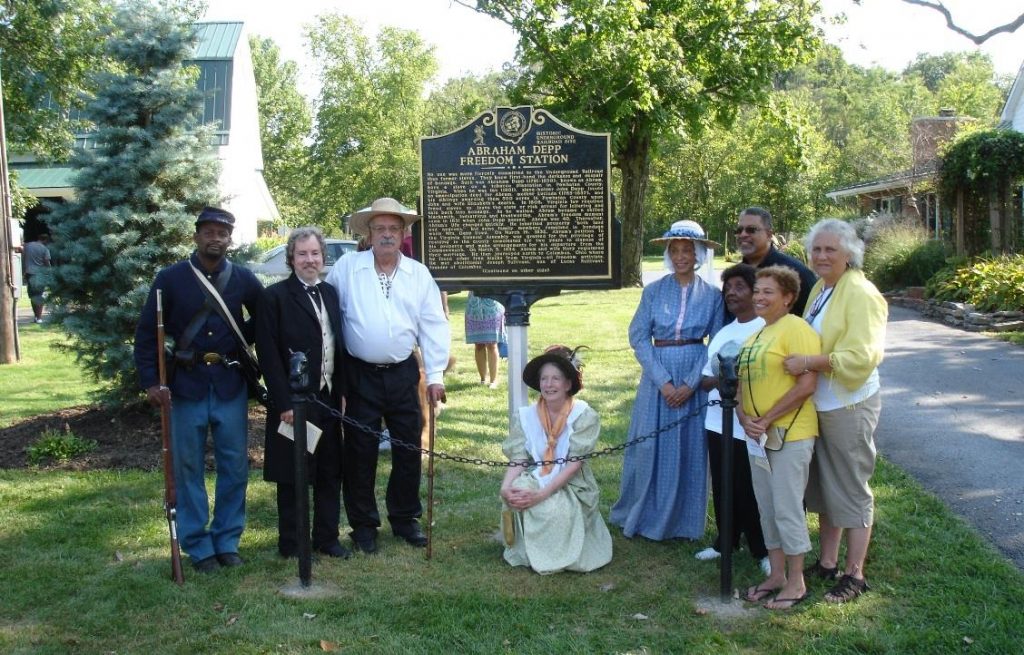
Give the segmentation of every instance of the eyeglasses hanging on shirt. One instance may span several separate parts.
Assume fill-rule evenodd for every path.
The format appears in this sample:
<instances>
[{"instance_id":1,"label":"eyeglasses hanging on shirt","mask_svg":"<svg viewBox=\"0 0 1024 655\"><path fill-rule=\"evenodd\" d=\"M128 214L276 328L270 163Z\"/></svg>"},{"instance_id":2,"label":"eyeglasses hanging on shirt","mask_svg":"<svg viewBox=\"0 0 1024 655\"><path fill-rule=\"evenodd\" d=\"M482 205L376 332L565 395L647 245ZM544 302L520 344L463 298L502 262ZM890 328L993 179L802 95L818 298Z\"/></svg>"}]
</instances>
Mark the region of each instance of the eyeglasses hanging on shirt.
<instances>
[{"instance_id":1,"label":"eyeglasses hanging on shirt","mask_svg":"<svg viewBox=\"0 0 1024 655\"><path fill-rule=\"evenodd\" d=\"M824 308L831 296L834 290L834 286L819 293L812 305L811 312L807 315L806 320L809 324L813 324L815 320Z\"/></svg>"}]
</instances>

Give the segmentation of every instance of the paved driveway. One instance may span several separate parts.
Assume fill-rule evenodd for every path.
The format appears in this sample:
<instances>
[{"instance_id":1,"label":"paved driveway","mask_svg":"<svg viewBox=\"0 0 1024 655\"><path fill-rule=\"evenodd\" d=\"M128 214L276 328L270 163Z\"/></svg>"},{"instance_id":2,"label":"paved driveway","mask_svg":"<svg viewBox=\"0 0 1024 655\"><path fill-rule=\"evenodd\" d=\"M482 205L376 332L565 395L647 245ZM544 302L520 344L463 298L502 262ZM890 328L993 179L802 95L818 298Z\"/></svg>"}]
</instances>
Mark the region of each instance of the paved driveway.
<instances>
[{"instance_id":1,"label":"paved driveway","mask_svg":"<svg viewBox=\"0 0 1024 655\"><path fill-rule=\"evenodd\" d=\"M1024 570L1024 403L1020 400L1024 385L1024 349L923 319L915 311L891 306L885 360L881 368L883 409L876 438L880 452L920 481Z\"/></svg>"}]
</instances>

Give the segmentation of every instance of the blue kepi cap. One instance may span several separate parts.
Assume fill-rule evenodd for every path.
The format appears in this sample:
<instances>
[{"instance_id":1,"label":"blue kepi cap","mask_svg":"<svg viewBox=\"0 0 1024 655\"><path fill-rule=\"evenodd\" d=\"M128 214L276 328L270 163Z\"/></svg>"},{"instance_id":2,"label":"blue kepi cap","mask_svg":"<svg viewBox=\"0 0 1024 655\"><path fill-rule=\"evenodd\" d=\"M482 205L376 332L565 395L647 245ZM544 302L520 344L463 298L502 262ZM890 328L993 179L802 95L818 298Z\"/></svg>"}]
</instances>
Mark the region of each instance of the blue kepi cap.
<instances>
[{"instance_id":1,"label":"blue kepi cap","mask_svg":"<svg viewBox=\"0 0 1024 655\"><path fill-rule=\"evenodd\" d=\"M233 229L235 221L234 215L226 210L212 207L204 207L200 213L195 223L196 229L203 223L219 223Z\"/></svg>"}]
</instances>

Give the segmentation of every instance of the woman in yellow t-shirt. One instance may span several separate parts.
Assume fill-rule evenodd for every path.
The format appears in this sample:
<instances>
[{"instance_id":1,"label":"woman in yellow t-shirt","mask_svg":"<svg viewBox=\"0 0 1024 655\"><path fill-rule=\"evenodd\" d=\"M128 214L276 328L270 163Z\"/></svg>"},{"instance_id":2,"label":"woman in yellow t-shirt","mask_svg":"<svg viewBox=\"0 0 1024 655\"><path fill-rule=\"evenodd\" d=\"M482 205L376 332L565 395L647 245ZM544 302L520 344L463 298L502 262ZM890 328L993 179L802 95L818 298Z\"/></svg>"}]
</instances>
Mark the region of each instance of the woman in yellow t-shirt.
<instances>
[{"instance_id":1,"label":"woman in yellow t-shirt","mask_svg":"<svg viewBox=\"0 0 1024 655\"><path fill-rule=\"evenodd\" d=\"M804 320L788 313L799 293L800 281L796 272L786 266L771 266L758 271L754 291L755 312L765 320L765 327L747 339L741 349L737 414L750 443L748 448L753 485L771 568L769 575L761 584L751 587L744 598L751 602L763 602L767 609L789 609L807 598L803 571L804 554L812 549L803 509L803 501L815 439L818 433L817 416L811 398L816 386L817 374L809 369L794 377L786 373L782 362L792 353L820 354L820 337Z\"/></svg>"}]
</instances>

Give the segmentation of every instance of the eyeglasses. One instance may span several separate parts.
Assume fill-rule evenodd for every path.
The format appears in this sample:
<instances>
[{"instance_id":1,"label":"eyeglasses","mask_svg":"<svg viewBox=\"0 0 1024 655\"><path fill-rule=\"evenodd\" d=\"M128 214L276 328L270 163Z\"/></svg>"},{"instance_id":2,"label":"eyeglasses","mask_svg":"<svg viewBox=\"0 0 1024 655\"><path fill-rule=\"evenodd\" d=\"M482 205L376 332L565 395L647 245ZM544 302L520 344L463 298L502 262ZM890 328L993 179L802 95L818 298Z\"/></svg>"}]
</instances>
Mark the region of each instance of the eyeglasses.
<instances>
[{"instance_id":1,"label":"eyeglasses","mask_svg":"<svg viewBox=\"0 0 1024 655\"><path fill-rule=\"evenodd\" d=\"M372 233L376 234L395 233L401 233L404 228L400 226L374 226L370 228Z\"/></svg>"},{"instance_id":2,"label":"eyeglasses","mask_svg":"<svg viewBox=\"0 0 1024 655\"><path fill-rule=\"evenodd\" d=\"M763 229L762 227L747 225L749 226L737 226L733 232L736 237L744 233L751 235L755 234Z\"/></svg>"}]
</instances>

